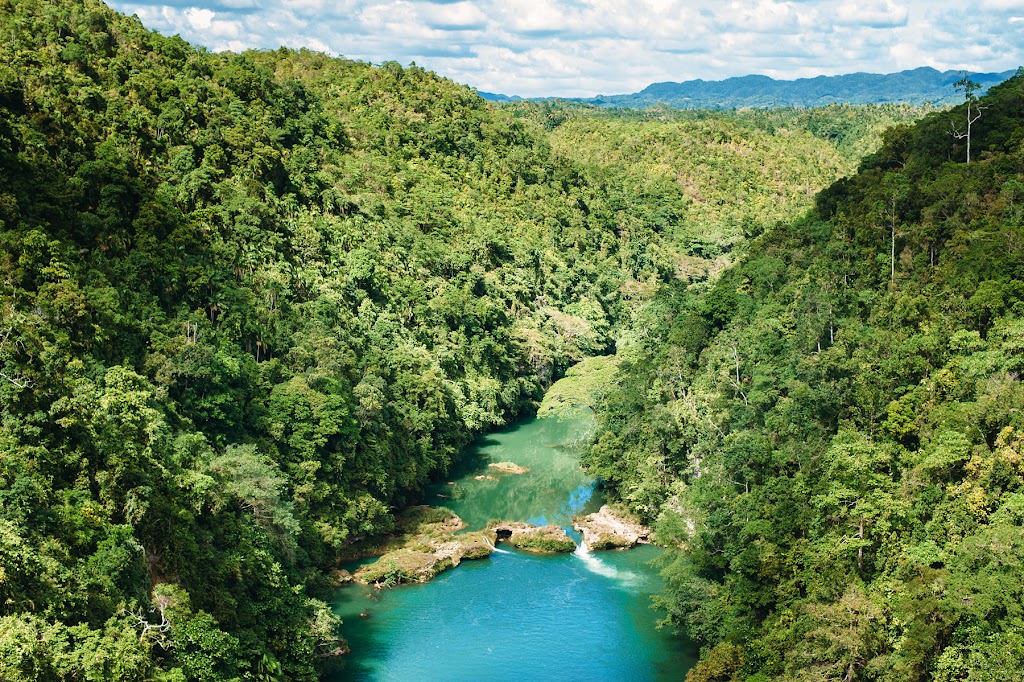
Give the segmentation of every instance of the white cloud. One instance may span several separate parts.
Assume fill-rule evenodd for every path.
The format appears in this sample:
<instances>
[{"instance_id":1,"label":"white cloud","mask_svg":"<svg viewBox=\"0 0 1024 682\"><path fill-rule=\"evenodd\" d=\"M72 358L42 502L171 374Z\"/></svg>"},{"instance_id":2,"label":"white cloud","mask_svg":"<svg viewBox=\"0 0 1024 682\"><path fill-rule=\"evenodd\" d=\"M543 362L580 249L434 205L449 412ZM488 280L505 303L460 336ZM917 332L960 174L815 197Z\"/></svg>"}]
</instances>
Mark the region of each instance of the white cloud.
<instances>
[{"instance_id":1,"label":"white cloud","mask_svg":"<svg viewBox=\"0 0 1024 682\"><path fill-rule=\"evenodd\" d=\"M211 28L215 14L214 12L208 9L203 9L191 7L184 11L185 18L191 28L198 31L207 30Z\"/></svg>"},{"instance_id":2,"label":"white cloud","mask_svg":"<svg viewBox=\"0 0 1024 682\"><path fill-rule=\"evenodd\" d=\"M572 21L569 8L556 0L508 0L501 4L499 11L502 16L502 23L515 33L533 33L538 34L553 33L569 29Z\"/></svg>"},{"instance_id":3,"label":"white cloud","mask_svg":"<svg viewBox=\"0 0 1024 682\"><path fill-rule=\"evenodd\" d=\"M653 82L719 78L754 73L790 78L861 71L884 72L927 65L942 69L1003 71L1024 63L1024 0L601 0L111 0L114 8L138 15L148 27L170 34L175 33L213 50L302 46L375 63L390 60L416 63L479 89L527 96L548 95L580 96L634 92Z\"/></svg>"},{"instance_id":4,"label":"white cloud","mask_svg":"<svg viewBox=\"0 0 1024 682\"><path fill-rule=\"evenodd\" d=\"M1024 12L1024 1L1020 0L982 0L980 6L983 11Z\"/></svg>"},{"instance_id":5,"label":"white cloud","mask_svg":"<svg viewBox=\"0 0 1024 682\"><path fill-rule=\"evenodd\" d=\"M425 2L421 7L420 14L427 23L436 28L458 31L484 28L487 24L487 17L479 7L471 2L466 1L439 5Z\"/></svg>"},{"instance_id":6,"label":"white cloud","mask_svg":"<svg viewBox=\"0 0 1024 682\"><path fill-rule=\"evenodd\" d=\"M852 0L839 6L836 16L839 23L854 26L861 26L875 28L890 28L904 26L907 22L909 13L906 7L899 5L891 0Z\"/></svg>"},{"instance_id":7,"label":"white cloud","mask_svg":"<svg viewBox=\"0 0 1024 682\"><path fill-rule=\"evenodd\" d=\"M774 34L795 32L798 28L800 23L798 14L793 4L785 2L777 3L772 0L758 0L754 2L745 0L740 2L736 1L730 3L728 12L725 19L728 26L750 33L770 33Z\"/></svg>"}]
</instances>

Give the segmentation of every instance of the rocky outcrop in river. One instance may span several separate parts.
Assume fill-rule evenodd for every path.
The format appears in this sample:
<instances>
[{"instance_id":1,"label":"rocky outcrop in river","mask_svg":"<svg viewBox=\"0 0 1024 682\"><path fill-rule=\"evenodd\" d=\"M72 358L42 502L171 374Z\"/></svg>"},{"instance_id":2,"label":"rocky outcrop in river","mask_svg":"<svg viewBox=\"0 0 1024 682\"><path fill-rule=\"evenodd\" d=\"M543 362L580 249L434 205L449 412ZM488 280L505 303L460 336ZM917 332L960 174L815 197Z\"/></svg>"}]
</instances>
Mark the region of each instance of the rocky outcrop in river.
<instances>
[{"instance_id":1,"label":"rocky outcrop in river","mask_svg":"<svg viewBox=\"0 0 1024 682\"><path fill-rule=\"evenodd\" d=\"M479 559L490 555L493 550L493 538L485 531L443 540L432 539L388 552L373 563L357 570L353 577L354 581L361 584L373 584L379 587L387 587L402 583L427 582L443 571L456 567L463 560Z\"/></svg>"},{"instance_id":2,"label":"rocky outcrop in river","mask_svg":"<svg viewBox=\"0 0 1024 682\"><path fill-rule=\"evenodd\" d=\"M575 542L568 537L564 529L555 525L548 525L541 527L528 523L508 521L497 521L489 524L487 529L495 533L498 541L507 541L513 546L523 550L544 553L574 552L576 548Z\"/></svg>"},{"instance_id":3,"label":"rocky outcrop in river","mask_svg":"<svg viewBox=\"0 0 1024 682\"><path fill-rule=\"evenodd\" d=\"M573 519L573 527L583 534L583 545L590 550L600 550L629 548L641 543L649 543L650 529L643 525L627 511L621 508L604 505L598 512Z\"/></svg>"},{"instance_id":4,"label":"rocky outcrop in river","mask_svg":"<svg viewBox=\"0 0 1024 682\"><path fill-rule=\"evenodd\" d=\"M524 474L530 472L529 468L517 464L513 462L497 462L489 463L487 466L503 473L516 474Z\"/></svg>"},{"instance_id":5,"label":"rocky outcrop in river","mask_svg":"<svg viewBox=\"0 0 1024 682\"><path fill-rule=\"evenodd\" d=\"M350 577L354 582L382 587L403 583L427 582L443 571L457 566L461 561L488 557L493 550L497 535L494 531L486 530L455 536L455 532L464 528L466 524L456 515L447 509L422 506L409 509L397 519L397 533L379 545L359 548L363 556L381 555L376 562L362 566Z\"/></svg>"}]
</instances>

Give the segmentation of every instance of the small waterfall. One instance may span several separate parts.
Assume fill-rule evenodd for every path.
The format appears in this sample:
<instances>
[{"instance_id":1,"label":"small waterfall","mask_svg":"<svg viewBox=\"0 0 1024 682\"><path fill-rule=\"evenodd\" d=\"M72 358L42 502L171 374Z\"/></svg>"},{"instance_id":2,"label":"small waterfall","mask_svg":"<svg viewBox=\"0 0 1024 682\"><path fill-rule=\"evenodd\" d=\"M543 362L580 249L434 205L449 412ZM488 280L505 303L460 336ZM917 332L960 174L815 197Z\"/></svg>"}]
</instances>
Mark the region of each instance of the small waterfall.
<instances>
[{"instance_id":1,"label":"small waterfall","mask_svg":"<svg viewBox=\"0 0 1024 682\"><path fill-rule=\"evenodd\" d=\"M593 573L603 576L624 584L630 585L634 584L640 579L638 575L629 571L621 571L613 566L607 564L592 554L585 544L581 543L572 555L581 560L586 568Z\"/></svg>"},{"instance_id":2,"label":"small waterfall","mask_svg":"<svg viewBox=\"0 0 1024 682\"><path fill-rule=\"evenodd\" d=\"M498 548L495 544L491 543L489 539L486 535L482 535L485 542L492 550L495 553L509 554L511 552L507 550Z\"/></svg>"}]
</instances>

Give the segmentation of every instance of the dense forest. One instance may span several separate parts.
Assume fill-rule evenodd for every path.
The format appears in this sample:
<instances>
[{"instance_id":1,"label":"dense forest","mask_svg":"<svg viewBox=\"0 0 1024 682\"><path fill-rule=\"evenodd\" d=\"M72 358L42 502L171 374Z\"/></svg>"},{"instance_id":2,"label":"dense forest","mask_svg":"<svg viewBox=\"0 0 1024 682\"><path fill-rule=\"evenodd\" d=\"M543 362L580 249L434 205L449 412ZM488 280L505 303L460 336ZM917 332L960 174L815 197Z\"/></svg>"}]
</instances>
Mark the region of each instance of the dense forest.
<instances>
[{"instance_id":1,"label":"dense forest","mask_svg":"<svg viewBox=\"0 0 1024 682\"><path fill-rule=\"evenodd\" d=\"M702 658L687 680L1018 680L1024 665L1024 566L1024 415L1024 223L1024 71L969 105L984 114L974 129L969 163L966 140L952 135L971 115L966 104L887 131L882 148L864 159L857 173L820 193L810 214L783 222L753 239L738 262L705 288L669 282L638 315L638 325L650 331L620 355L620 371L599 412L602 425L586 460L622 498L655 523L661 541L678 549L665 558L667 624L682 629L702 645Z\"/></svg>"},{"instance_id":2,"label":"dense forest","mask_svg":"<svg viewBox=\"0 0 1024 682\"><path fill-rule=\"evenodd\" d=\"M7 679L171 680L315 679L344 652L343 629L326 604L332 589L325 575L348 542L390 530L395 511L416 500L429 477L441 474L476 435L534 409L545 388L581 357L610 352L625 321L688 262L687 281L701 282L723 267L749 226L808 207L814 192L853 168L838 139L877 136L888 122L917 112L854 114L826 135L792 112L751 122L739 116L671 121L657 113L623 121L603 117L588 133L585 108L492 107L471 91L413 66L364 64L303 51L210 54L175 37L163 37L93 1L0 0L0 407L0 677ZM705 187L674 181L670 169L645 167L665 143L717 169L738 168ZM749 184L750 219L729 215L721 244L681 225L695 216L710 226L730 208L739 181ZM635 159L609 176L608 135L635 138Z\"/></svg>"},{"instance_id":3,"label":"dense forest","mask_svg":"<svg viewBox=\"0 0 1024 682\"><path fill-rule=\"evenodd\" d=\"M392 530L395 512L419 500L424 484L447 470L475 436L534 410L549 385L584 357L617 353L625 369L600 408L602 430L589 455L592 470L657 528L665 544L686 546L666 566L669 625L683 628L707 647L695 679L849 670L855 677L884 667L958 680L993 651L1014 651L1021 616L992 595L1013 588L1021 503L1015 497L1020 473L1015 425L1020 401L1020 78L992 90L967 166L963 142L946 134L961 110L930 113L921 126L907 125L925 111L904 106L677 113L660 107L642 113L538 102L498 105L418 67L385 62L380 67L299 50L215 54L148 30L95 0L0 0L0 679L312 680L339 663L345 628L327 606L333 586L326 576L351 542ZM809 645L830 637L834 614L855 613L842 647Z\"/></svg>"}]
</instances>

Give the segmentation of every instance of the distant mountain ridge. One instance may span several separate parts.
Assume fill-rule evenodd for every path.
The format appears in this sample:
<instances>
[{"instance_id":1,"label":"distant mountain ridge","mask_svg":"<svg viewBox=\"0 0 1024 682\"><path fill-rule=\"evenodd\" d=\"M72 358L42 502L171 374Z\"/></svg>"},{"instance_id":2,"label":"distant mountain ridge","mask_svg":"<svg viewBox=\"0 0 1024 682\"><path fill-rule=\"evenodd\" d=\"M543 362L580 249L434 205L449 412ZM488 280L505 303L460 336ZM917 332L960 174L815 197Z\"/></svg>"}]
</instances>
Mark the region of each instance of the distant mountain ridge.
<instances>
[{"instance_id":1,"label":"distant mountain ridge","mask_svg":"<svg viewBox=\"0 0 1024 682\"><path fill-rule=\"evenodd\" d=\"M929 66L889 74L856 73L836 76L822 76L792 80L778 80L762 75L750 75L717 81L697 80L655 83L634 94L602 95L592 98L570 98L575 101L615 108L645 108L661 104L682 109L725 109L749 107L765 108L788 107L815 107L838 103L861 104L905 103L919 105L930 103L937 105L961 102L963 97L955 91L954 83L962 77L963 71L939 71ZM982 91L1011 77L1015 70L996 73L970 74L971 78L982 86ZM492 101L514 101L524 98L481 92L480 96Z\"/></svg>"}]
</instances>

